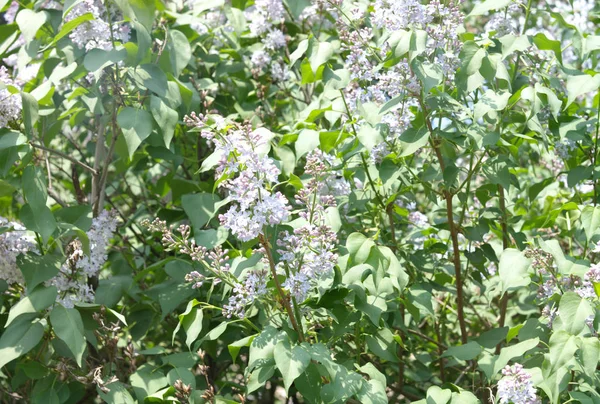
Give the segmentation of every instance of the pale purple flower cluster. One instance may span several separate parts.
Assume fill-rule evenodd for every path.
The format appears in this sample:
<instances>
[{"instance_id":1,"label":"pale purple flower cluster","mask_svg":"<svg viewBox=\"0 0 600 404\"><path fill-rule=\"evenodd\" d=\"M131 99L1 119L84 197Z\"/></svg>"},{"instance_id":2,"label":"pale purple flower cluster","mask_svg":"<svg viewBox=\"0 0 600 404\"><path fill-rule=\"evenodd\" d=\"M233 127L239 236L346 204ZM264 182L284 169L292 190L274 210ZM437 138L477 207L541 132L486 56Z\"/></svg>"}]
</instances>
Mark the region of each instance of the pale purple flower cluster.
<instances>
[{"instance_id":1,"label":"pale purple flower cluster","mask_svg":"<svg viewBox=\"0 0 600 404\"><path fill-rule=\"evenodd\" d=\"M243 283L238 283L234 286L232 295L229 298L228 304L224 305L224 315L228 318L235 316L240 318L244 318L246 313L246 308L258 298L265 295L267 291L268 272L264 270L258 270L249 273L245 278Z\"/></svg>"},{"instance_id":2,"label":"pale purple flower cluster","mask_svg":"<svg viewBox=\"0 0 600 404\"><path fill-rule=\"evenodd\" d=\"M105 50L109 50L113 49L113 41L118 41L124 43L128 41L130 36L130 28L128 25L115 22L111 24L107 22L109 10L98 0L84 0L73 7L65 17L64 21L66 23L86 14L91 13L95 19L83 22L74 29L69 35L72 41L81 49L86 49L86 51L97 48ZM111 15L111 20L114 21L119 17Z\"/></svg>"},{"instance_id":3,"label":"pale purple flower cluster","mask_svg":"<svg viewBox=\"0 0 600 404\"><path fill-rule=\"evenodd\" d=\"M11 222L0 216L0 228L11 228L11 230L0 232L0 278L6 281L10 285L15 284L22 284L24 280L21 272L17 265L17 258L20 254L24 254L30 251L37 253L37 249L33 239L26 234L26 228L20 224L15 222Z\"/></svg>"},{"instance_id":4,"label":"pale purple flower cluster","mask_svg":"<svg viewBox=\"0 0 600 404\"><path fill-rule=\"evenodd\" d=\"M536 393L536 389L532 383L531 376L520 364L516 363L512 367L508 365L502 370L502 374L504 377L497 383L499 403L504 404L512 403L517 404L536 404L539 402Z\"/></svg>"},{"instance_id":5,"label":"pale purple flower cluster","mask_svg":"<svg viewBox=\"0 0 600 404\"><path fill-rule=\"evenodd\" d=\"M13 0L8 8L5 13L4 16L5 21L9 24L11 24L15 21L16 15L19 9L19 4L17 1Z\"/></svg>"},{"instance_id":6,"label":"pale purple flower cluster","mask_svg":"<svg viewBox=\"0 0 600 404\"><path fill-rule=\"evenodd\" d=\"M206 130L206 122L199 118L194 124L202 130L201 135L215 144L215 152L220 154L220 159L216 174L219 178L224 174L231 178L220 183L219 188L226 191L232 204L227 212L219 216L222 225L229 230L242 241L248 241L258 236L265 226L279 224L288 220L290 207L286 198L279 192L274 192L272 188L277 181L280 171L266 152L269 148L270 132L265 129L259 129L253 130L250 125L232 126L229 130L221 129L216 135Z\"/></svg>"},{"instance_id":7,"label":"pale purple flower cluster","mask_svg":"<svg viewBox=\"0 0 600 404\"><path fill-rule=\"evenodd\" d=\"M302 303L307 298L310 291L320 279L331 274L339 256L334 252L338 237L326 223L325 216L325 208L336 204L334 197L329 195L323 195L320 191L322 184L330 172L331 157L318 150L308 155L304 172L312 177L308 182L305 187L298 191L296 198L298 204L305 208L299 214L307 223L295 229L293 233L285 232L281 233L277 243L279 247L280 261L277 265L278 272L288 274L287 280L281 285L293 295L298 303Z\"/></svg>"},{"instance_id":8,"label":"pale purple flower cluster","mask_svg":"<svg viewBox=\"0 0 600 404\"><path fill-rule=\"evenodd\" d=\"M577 144L573 141L569 139L566 139L560 142L556 142L554 146L555 147L555 151L558 156L563 159L568 159L570 156L571 152L577 149Z\"/></svg>"},{"instance_id":9,"label":"pale purple flower cluster","mask_svg":"<svg viewBox=\"0 0 600 404\"><path fill-rule=\"evenodd\" d=\"M79 238L72 242L69 247L71 251L66 261L61 267L57 276L45 283L54 286L58 289L57 302L61 303L64 307L71 308L78 302L94 302L94 291L88 283L89 278L98 275L107 258L107 252L109 241L116 230L117 224L115 212L103 210L100 215L92 220L92 225L87 234L89 241L89 255L86 255Z\"/></svg>"},{"instance_id":10,"label":"pale purple flower cluster","mask_svg":"<svg viewBox=\"0 0 600 404\"><path fill-rule=\"evenodd\" d=\"M5 128L9 126L9 123L19 120L21 116L22 106L22 100L19 92L21 89L21 83L15 80L13 80L6 67L0 65L0 128ZM18 91L14 94L9 90L8 86L13 87L13 89Z\"/></svg>"},{"instance_id":11,"label":"pale purple flower cluster","mask_svg":"<svg viewBox=\"0 0 600 404\"><path fill-rule=\"evenodd\" d=\"M267 32L275 25L281 24L284 20L285 14L285 9L281 0L256 0L253 8L249 9L246 13L247 20L250 20L250 30L253 35L258 36L265 34Z\"/></svg>"},{"instance_id":12,"label":"pale purple flower cluster","mask_svg":"<svg viewBox=\"0 0 600 404\"><path fill-rule=\"evenodd\" d=\"M108 258L106 254L109 242L117 228L117 222L114 213L110 211L104 210L99 216L93 219L91 228L87 233L89 244L90 254L77 261L77 268L81 270L87 276L96 276Z\"/></svg>"}]
</instances>

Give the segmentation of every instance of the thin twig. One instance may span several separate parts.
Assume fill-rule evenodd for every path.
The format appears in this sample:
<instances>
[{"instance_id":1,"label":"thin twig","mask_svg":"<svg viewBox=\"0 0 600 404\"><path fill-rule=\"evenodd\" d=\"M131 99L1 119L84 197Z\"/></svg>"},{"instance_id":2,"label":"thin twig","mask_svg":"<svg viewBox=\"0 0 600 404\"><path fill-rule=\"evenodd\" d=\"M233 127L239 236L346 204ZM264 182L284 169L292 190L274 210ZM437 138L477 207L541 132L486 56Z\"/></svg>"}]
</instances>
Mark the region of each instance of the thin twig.
<instances>
[{"instance_id":1,"label":"thin twig","mask_svg":"<svg viewBox=\"0 0 600 404\"><path fill-rule=\"evenodd\" d=\"M73 163L78 165L89 171L94 175L97 175L97 171L83 162L79 161L72 157L59 151L52 149L46 147L29 141L29 145L37 149L43 150L61 157L68 160Z\"/></svg>"}]
</instances>

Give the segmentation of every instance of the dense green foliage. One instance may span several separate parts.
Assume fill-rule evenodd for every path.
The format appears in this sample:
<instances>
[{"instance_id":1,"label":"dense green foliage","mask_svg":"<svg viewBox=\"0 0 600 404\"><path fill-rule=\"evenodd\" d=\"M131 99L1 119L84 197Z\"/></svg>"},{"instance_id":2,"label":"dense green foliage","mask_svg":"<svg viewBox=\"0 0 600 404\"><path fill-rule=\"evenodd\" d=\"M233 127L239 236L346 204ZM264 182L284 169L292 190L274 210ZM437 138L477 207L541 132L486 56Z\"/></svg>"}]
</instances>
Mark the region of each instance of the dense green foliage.
<instances>
[{"instance_id":1,"label":"dense green foliage","mask_svg":"<svg viewBox=\"0 0 600 404\"><path fill-rule=\"evenodd\" d=\"M42 403L133 402L230 403L477 403L600 403L600 310L600 224L598 151L600 109L600 7L591 0L468 1L298 0L70 0L0 1L0 228L0 401Z\"/></svg>"}]
</instances>

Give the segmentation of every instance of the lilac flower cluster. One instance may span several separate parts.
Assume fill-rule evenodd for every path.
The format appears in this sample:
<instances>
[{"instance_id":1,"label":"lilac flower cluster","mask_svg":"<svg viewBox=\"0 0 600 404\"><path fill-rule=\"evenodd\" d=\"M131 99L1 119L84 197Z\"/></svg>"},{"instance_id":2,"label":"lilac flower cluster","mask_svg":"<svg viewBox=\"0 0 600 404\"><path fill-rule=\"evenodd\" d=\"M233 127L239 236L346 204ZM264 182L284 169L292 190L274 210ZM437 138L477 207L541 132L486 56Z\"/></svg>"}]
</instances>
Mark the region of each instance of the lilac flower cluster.
<instances>
[{"instance_id":1,"label":"lilac flower cluster","mask_svg":"<svg viewBox=\"0 0 600 404\"><path fill-rule=\"evenodd\" d=\"M279 224L288 220L290 207L286 198L279 192L274 192L273 188L281 171L266 154L269 147L270 135L269 131L262 129L253 130L249 124L235 125L222 129L215 127L215 132L207 132L207 116L187 118L188 125L192 125L202 130L201 135L215 144L215 152L220 154L219 164L215 174L219 177L223 176L227 178L219 184L219 188L227 193L232 205L226 213L219 216L222 225L229 230L242 241L248 241L257 237L263 230L265 226Z\"/></svg>"},{"instance_id":2,"label":"lilac flower cluster","mask_svg":"<svg viewBox=\"0 0 600 404\"><path fill-rule=\"evenodd\" d=\"M128 25L116 22L110 23L106 20L114 21L120 18L118 15L105 7L103 3L98 0L84 0L73 7L66 15L64 21L66 23L86 14L91 13L95 19L83 22L74 29L69 35L71 39L79 48L87 51L97 48L105 50L109 50L113 49L113 41L128 42L130 35L130 28Z\"/></svg>"},{"instance_id":3,"label":"lilac flower cluster","mask_svg":"<svg viewBox=\"0 0 600 404\"><path fill-rule=\"evenodd\" d=\"M15 222L11 222L0 216L0 228L10 228L0 233L0 278L6 281L9 285L16 284L22 284L24 280L21 272L17 265L17 259L18 255L26 253L30 251L37 253L37 248L31 237L27 236L25 227L20 224Z\"/></svg>"},{"instance_id":4,"label":"lilac flower cluster","mask_svg":"<svg viewBox=\"0 0 600 404\"><path fill-rule=\"evenodd\" d=\"M21 96L19 92L22 86L20 82L12 79L6 67L0 65L0 128L4 128L8 127L10 123L18 120L21 118L22 104ZM14 94L10 91L9 86L18 91Z\"/></svg>"},{"instance_id":5,"label":"lilac flower cluster","mask_svg":"<svg viewBox=\"0 0 600 404\"><path fill-rule=\"evenodd\" d=\"M224 315L228 318L235 316L239 318L245 318L247 307L253 303L257 299L267 294L267 290L266 286L269 276L268 271L264 270L257 270L249 273L245 278L243 283L238 283L234 286L232 295L230 296L227 304L223 308Z\"/></svg>"},{"instance_id":6,"label":"lilac flower cluster","mask_svg":"<svg viewBox=\"0 0 600 404\"><path fill-rule=\"evenodd\" d=\"M57 301L67 308L73 308L75 303L86 302L94 302L94 291L88 282L89 278L98 275L107 259L107 250L109 242L117 228L117 220L114 212L103 210L100 215L92 220L92 225L87 234L89 242L89 255L85 254L81 241L77 238L69 246L70 253L66 261L60 269L58 275L47 282L47 284L55 286L58 291Z\"/></svg>"},{"instance_id":7,"label":"lilac flower cluster","mask_svg":"<svg viewBox=\"0 0 600 404\"><path fill-rule=\"evenodd\" d=\"M253 6L246 10L245 14L248 21L250 21L250 30L251 34L257 37L262 37L261 41L263 45L262 49L255 50L250 58L250 62L253 74L257 76L264 72L269 65L271 67L270 71L272 79L276 82L283 82L289 79L290 73L287 64L284 63L282 58L277 56L277 52L287 46L287 40L283 31L276 26L283 24L285 17L285 9L281 0L257 0Z\"/></svg>"},{"instance_id":8,"label":"lilac flower cluster","mask_svg":"<svg viewBox=\"0 0 600 404\"><path fill-rule=\"evenodd\" d=\"M535 389L531 380L531 376L520 364L516 363L512 367L507 365L502 371L503 378L497 383L499 403L504 404L512 403L519 404L536 404L540 402Z\"/></svg>"},{"instance_id":9,"label":"lilac flower cluster","mask_svg":"<svg viewBox=\"0 0 600 404\"><path fill-rule=\"evenodd\" d=\"M298 191L295 201L304 208L298 215L307 222L292 232L282 232L277 242L279 247L280 261L277 265L278 272L287 274L287 278L282 286L300 303L306 300L310 291L320 279L330 275L337 262L338 255L334 252L338 237L326 223L325 216L326 207L335 206L336 202L334 197L330 195L323 195L321 191L322 185L330 174L331 157L318 150L308 154L304 172L312 177L305 187Z\"/></svg>"}]
</instances>

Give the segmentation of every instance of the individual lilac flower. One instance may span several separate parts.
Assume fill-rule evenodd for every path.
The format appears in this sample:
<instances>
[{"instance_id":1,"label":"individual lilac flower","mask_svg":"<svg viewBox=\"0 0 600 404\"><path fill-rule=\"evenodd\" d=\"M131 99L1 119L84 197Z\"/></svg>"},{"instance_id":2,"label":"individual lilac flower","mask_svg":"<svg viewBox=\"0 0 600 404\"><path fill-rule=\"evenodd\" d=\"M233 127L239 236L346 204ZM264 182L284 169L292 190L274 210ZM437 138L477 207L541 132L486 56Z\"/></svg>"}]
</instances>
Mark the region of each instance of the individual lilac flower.
<instances>
[{"instance_id":1,"label":"individual lilac flower","mask_svg":"<svg viewBox=\"0 0 600 404\"><path fill-rule=\"evenodd\" d=\"M531 375L525 371L522 365L517 363L512 366L507 365L502 371L503 377L497 384L499 403L504 404L512 403L517 404L535 404L538 402L538 398L536 394L536 390L531 380Z\"/></svg>"},{"instance_id":2,"label":"individual lilac flower","mask_svg":"<svg viewBox=\"0 0 600 404\"><path fill-rule=\"evenodd\" d=\"M18 92L22 87L21 83L12 79L6 67L0 65L0 128L5 128L9 126L9 123L15 122L21 118L22 104L21 94ZM18 90L14 94L9 90L9 86L14 88L11 90Z\"/></svg>"}]
</instances>

